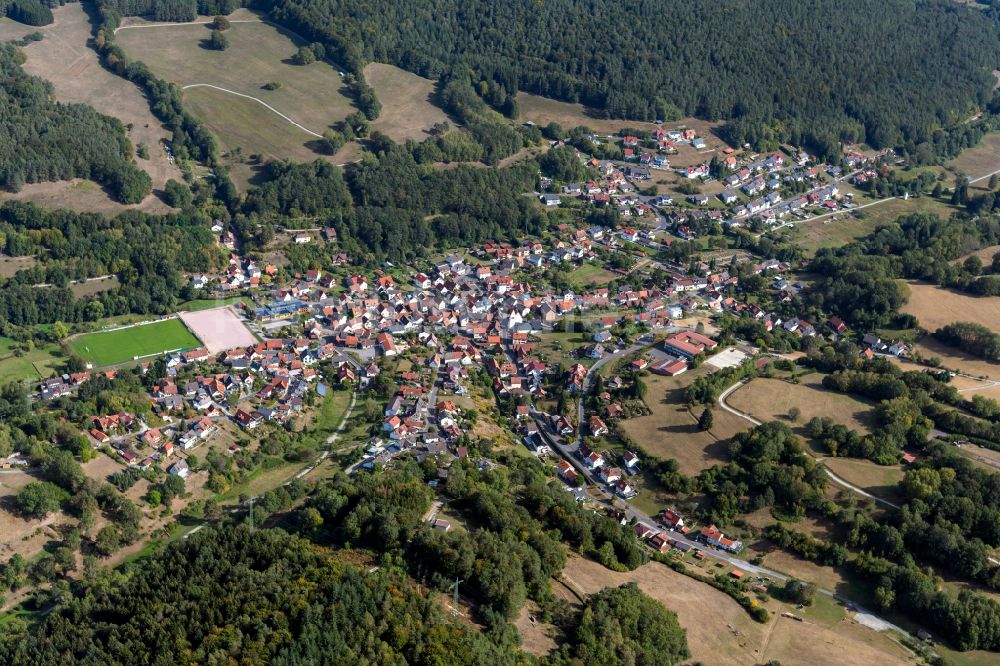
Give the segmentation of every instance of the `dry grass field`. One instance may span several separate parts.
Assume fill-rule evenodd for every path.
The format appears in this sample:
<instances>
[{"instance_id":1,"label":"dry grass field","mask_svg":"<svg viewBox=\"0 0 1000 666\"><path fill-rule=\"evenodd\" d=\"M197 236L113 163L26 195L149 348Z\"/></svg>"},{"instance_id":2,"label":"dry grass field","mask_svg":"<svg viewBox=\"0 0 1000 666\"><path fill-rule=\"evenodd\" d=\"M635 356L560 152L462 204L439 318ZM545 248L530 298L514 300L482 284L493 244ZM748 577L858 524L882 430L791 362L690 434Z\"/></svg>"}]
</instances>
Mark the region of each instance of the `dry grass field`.
<instances>
[{"instance_id":1,"label":"dry grass field","mask_svg":"<svg viewBox=\"0 0 1000 666\"><path fill-rule=\"evenodd\" d=\"M31 474L18 471L2 471L0 475L0 560L5 562L16 553L28 558L39 553L48 540L59 537L55 528L72 520L60 512L54 513L43 519L23 519L16 511L14 499L20 489L32 482L42 480Z\"/></svg>"},{"instance_id":2,"label":"dry grass field","mask_svg":"<svg viewBox=\"0 0 1000 666\"><path fill-rule=\"evenodd\" d=\"M37 263L35 258L31 256L14 257L4 256L0 256L0 277L7 278L13 277L18 271L25 270L32 267Z\"/></svg>"},{"instance_id":3,"label":"dry grass field","mask_svg":"<svg viewBox=\"0 0 1000 666\"><path fill-rule=\"evenodd\" d=\"M443 110L432 102L435 91L435 82L388 64L372 63L363 68L365 79L374 89L378 98L382 104L382 110L378 119L372 123L373 128L384 133L398 141L409 139L420 141L426 138L428 129L436 123L449 120Z\"/></svg>"},{"instance_id":4,"label":"dry grass field","mask_svg":"<svg viewBox=\"0 0 1000 666\"><path fill-rule=\"evenodd\" d=\"M824 459L823 464L833 473L850 483L859 487L876 496L895 503L900 497L898 486L903 477L903 470L899 465L887 466L881 466L865 459L828 457Z\"/></svg>"},{"instance_id":5,"label":"dry grass field","mask_svg":"<svg viewBox=\"0 0 1000 666\"><path fill-rule=\"evenodd\" d=\"M1000 297L975 297L931 284L913 281L907 281L910 293L907 303L901 308L902 312L915 315L923 329L931 331L957 321L967 321L981 324L995 331L1000 330Z\"/></svg>"},{"instance_id":6,"label":"dry grass field","mask_svg":"<svg viewBox=\"0 0 1000 666\"><path fill-rule=\"evenodd\" d=\"M947 167L975 179L1000 169L1000 132L993 132L986 135L978 145L962 152L954 159L946 163ZM978 185L985 186L986 182L982 182Z\"/></svg>"},{"instance_id":7,"label":"dry grass field","mask_svg":"<svg viewBox=\"0 0 1000 666\"><path fill-rule=\"evenodd\" d=\"M686 630L693 661L716 665L763 663L774 659L786 664L831 663L856 666L902 664L908 663L908 653L890 639L851 621L837 608L800 623L780 616L781 612L791 608L772 601L768 607L777 611L766 625L756 624L729 596L658 563L649 563L632 572L620 573L613 572L594 562L577 557L569 557L563 574L573 588L586 594L592 594L606 587L635 582L645 592L678 614L679 623Z\"/></svg>"},{"instance_id":8,"label":"dry grass field","mask_svg":"<svg viewBox=\"0 0 1000 666\"><path fill-rule=\"evenodd\" d=\"M969 253L952 262L954 265L962 262L969 257L976 256L988 267L991 263L993 255L1000 251L1000 245L992 245Z\"/></svg>"},{"instance_id":9,"label":"dry grass field","mask_svg":"<svg viewBox=\"0 0 1000 666\"><path fill-rule=\"evenodd\" d=\"M975 357L965 353L955 348L944 345L937 341L931 335L920 337L912 346L913 350L926 358L936 358L941 362L941 367L994 381L1000 381L1000 363L993 362ZM927 367L906 360L892 358L893 362L906 370L921 370ZM992 387L984 386L982 382L978 382L979 390L974 391L988 397L1000 397L1000 393L994 392ZM971 384L955 384L960 390L971 387Z\"/></svg>"},{"instance_id":10,"label":"dry grass field","mask_svg":"<svg viewBox=\"0 0 1000 666\"><path fill-rule=\"evenodd\" d=\"M138 159L138 164L150 174L154 189L161 189L168 179L181 179L180 171L168 161L159 141L168 138L167 132L151 112L147 100L135 85L110 73L100 65L95 51L86 44L91 36L91 25L80 3L71 3L53 10L55 20L52 25L37 28L24 26L5 19L0 20L0 39L19 38L38 29L45 38L24 48L27 60L24 66L29 73L51 81L54 85L56 97L61 102L86 103L102 113L118 118L125 125L133 125L128 135L133 145L144 144L149 148L150 160ZM45 188L28 186L20 198L33 199L34 194L43 198L39 203L78 210L125 208L113 202L98 188L87 197L79 198L80 192L72 183L47 184ZM153 195L137 206L150 212L164 212L170 209Z\"/></svg>"},{"instance_id":11,"label":"dry grass field","mask_svg":"<svg viewBox=\"0 0 1000 666\"><path fill-rule=\"evenodd\" d=\"M684 474L695 474L716 464L728 460L727 441L736 433L749 427L749 423L721 409L714 409L714 427L708 432L698 429L697 418L700 408L693 415L688 409L683 399L684 389L699 376L708 372L709 368L704 367L689 371L674 378L652 375L644 378L647 388L645 401L652 413L647 416L625 420L622 424L627 434L650 454L662 458L675 458Z\"/></svg>"},{"instance_id":12,"label":"dry grass field","mask_svg":"<svg viewBox=\"0 0 1000 666\"><path fill-rule=\"evenodd\" d=\"M802 378L800 384L793 384L779 379L757 378L737 390L727 398L727 402L734 408L751 415L762 421L781 420L788 422L788 412L793 407L798 407L801 413L798 422L800 428L812 418L827 416L849 428L867 434L871 416L871 407L866 403L849 396L829 391L822 387L822 375L812 374Z\"/></svg>"}]
</instances>

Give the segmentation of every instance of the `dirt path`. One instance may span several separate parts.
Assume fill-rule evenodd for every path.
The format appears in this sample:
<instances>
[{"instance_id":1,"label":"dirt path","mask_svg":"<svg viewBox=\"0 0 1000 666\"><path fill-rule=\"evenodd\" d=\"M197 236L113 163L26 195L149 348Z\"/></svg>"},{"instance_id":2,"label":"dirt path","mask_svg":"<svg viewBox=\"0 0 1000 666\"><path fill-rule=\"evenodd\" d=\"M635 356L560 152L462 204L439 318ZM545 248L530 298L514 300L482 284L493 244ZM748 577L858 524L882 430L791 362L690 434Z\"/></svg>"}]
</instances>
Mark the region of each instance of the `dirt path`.
<instances>
[{"instance_id":1,"label":"dirt path","mask_svg":"<svg viewBox=\"0 0 1000 666\"><path fill-rule=\"evenodd\" d=\"M303 126L259 98L224 88L213 84L201 83L184 85L181 90L186 90L192 88L205 87L244 98L254 101L268 109L299 129L317 138L322 138L322 134L318 133Z\"/></svg>"}]
</instances>

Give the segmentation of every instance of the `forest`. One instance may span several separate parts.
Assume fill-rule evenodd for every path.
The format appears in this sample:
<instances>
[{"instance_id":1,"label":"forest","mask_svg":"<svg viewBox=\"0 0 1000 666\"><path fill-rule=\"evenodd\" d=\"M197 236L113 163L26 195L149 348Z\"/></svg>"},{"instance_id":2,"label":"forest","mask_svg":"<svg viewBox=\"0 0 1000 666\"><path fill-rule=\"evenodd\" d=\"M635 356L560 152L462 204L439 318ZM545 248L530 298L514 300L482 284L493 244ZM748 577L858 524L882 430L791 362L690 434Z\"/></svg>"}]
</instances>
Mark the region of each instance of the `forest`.
<instances>
[{"instance_id":1,"label":"forest","mask_svg":"<svg viewBox=\"0 0 1000 666\"><path fill-rule=\"evenodd\" d=\"M0 205L0 249L8 256L36 255L39 263L7 279L0 279L0 319L8 336L15 328L57 322L93 321L108 316L129 313L164 313L172 311L184 282L181 271L207 271L221 261L203 213L192 212L156 217L136 211L126 211L113 218L91 213L75 213L65 210L49 211L28 203L9 201ZM69 281L109 274L117 274L121 286L88 299L76 299L68 288ZM34 287L42 282L51 286Z\"/></svg>"},{"instance_id":2,"label":"forest","mask_svg":"<svg viewBox=\"0 0 1000 666\"><path fill-rule=\"evenodd\" d=\"M342 250L366 263L412 259L431 249L475 245L489 239L514 241L521 236L538 233L548 221L532 200L519 194L534 187L536 163L529 162L507 168L485 169L466 166L445 170L417 163L409 146L395 144L376 155L368 155L342 175L341 170L322 161L302 165L276 162L268 164L260 186L248 194L241 214L234 219L234 229L248 248L260 247L267 240L261 230L278 222L281 216L314 216L337 228Z\"/></svg>"},{"instance_id":3,"label":"forest","mask_svg":"<svg viewBox=\"0 0 1000 666\"><path fill-rule=\"evenodd\" d=\"M565 555L556 530L548 532L525 509L515 507L519 529L495 522L474 534L451 534L447 540L456 546L440 554L446 561L404 565L399 549L425 549L418 542L439 534L417 526L432 497L424 476L437 473L432 464L421 468L410 462L398 470L332 479L283 522L309 539L274 528L252 531L244 526L219 526L171 543L162 553L117 570L91 569L86 580L51 598L53 610L31 625L20 619L9 620L0 639L0 662L10 665L56 663L67 658L109 665L151 663L318 664L322 663L421 664L523 664L538 663L519 650L519 636L507 619L525 600L504 587L534 572L544 576L536 581L547 588L547 577L561 569ZM596 593L577 611L550 601L566 639L545 663L672 664L689 657L685 633L674 614L631 584ZM425 579L428 565L450 574L449 565L466 559L476 572L463 587L463 596L471 595L488 625L481 632L447 619L440 598L410 576ZM501 512L514 507L502 489L504 472L480 479L474 467L454 466L452 472L465 472L454 491L492 497L470 497L470 508L490 506ZM0 573L3 581L22 578L24 563L12 561ZM556 568L539 567L538 555L525 557L545 544L542 556ZM611 522L639 553L629 528ZM503 610L491 604L506 598L516 605ZM347 549L318 547L315 542L351 547ZM572 505L571 514L592 515ZM370 568L373 554L381 566ZM525 481L523 468L513 476Z\"/></svg>"},{"instance_id":4,"label":"forest","mask_svg":"<svg viewBox=\"0 0 1000 666\"><path fill-rule=\"evenodd\" d=\"M517 90L596 107L607 117L670 121L685 116L731 120L724 130L733 146L749 141L761 148L783 141L811 145L823 155L841 141L866 142L876 147L914 146L931 141L935 129L955 125L989 102L999 53L997 22L946 0L868 2L864 0L825 0L807 3L779 0L682 2L646 0L623 4L606 0L535 2L388 0L375 12L362 0L261 0L273 20L324 44L335 61L357 73L370 61L388 62L432 79L463 65L476 73L478 93L494 108L514 116Z\"/></svg>"},{"instance_id":5,"label":"forest","mask_svg":"<svg viewBox=\"0 0 1000 666\"><path fill-rule=\"evenodd\" d=\"M125 136L125 128L118 120L98 113L90 107L79 104L64 104L53 101L52 84L24 72L21 66L25 55L12 45L0 45L0 174L0 187L17 192L27 183L84 178L104 185L121 203L137 203L152 191L150 177L133 163L133 147Z\"/></svg>"}]
</instances>

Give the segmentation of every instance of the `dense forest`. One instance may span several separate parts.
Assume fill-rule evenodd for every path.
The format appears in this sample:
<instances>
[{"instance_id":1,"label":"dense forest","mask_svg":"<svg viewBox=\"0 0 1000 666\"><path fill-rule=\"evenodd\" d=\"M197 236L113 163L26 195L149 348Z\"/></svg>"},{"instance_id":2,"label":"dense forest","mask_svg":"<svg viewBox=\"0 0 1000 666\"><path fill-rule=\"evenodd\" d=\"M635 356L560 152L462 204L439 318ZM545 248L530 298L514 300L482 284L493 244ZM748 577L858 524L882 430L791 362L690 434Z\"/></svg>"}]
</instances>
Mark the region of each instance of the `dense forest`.
<instances>
[{"instance_id":1,"label":"dense forest","mask_svg":"<svg viewBox=\"0 0 1000 666\"><path fill-rule=\"evenodd\" d=\"M957 123L989 101L993 80L990 74L999 61L997 25L979 13L943 0L871 2L834 0L806 3L791 0L757 0L736 4L722 0L693 3L680 0L621 3L604 0L533 2L386 0L374 11L362 0L264 0L272 18L325 45L336 60L357 73L369 61L389 62L433 79L461 64L478 73L478 92L493 107L513 115L517 90L598 107L609 117L671 120L687 115L736 121L726 126L731 142L763 144L783 140L813 144L823 153L839 140L865 141L878 148L927 142L936 128Z\"/></svg>"},{"instance_id":2,"label":"dense forest","mask_svg":"<svg viewBox=\"0 0 1000 666\"><path fill-rule=\"evenodd\" d=\"M27 183L84 178L103 184L122 203L134 203L142 200L151 190L150 177L133 163L132 147L119 120L100 114L88 106L77 104L64 104L53 101L53 89L47 81L27 75L22 68L24 55L12 45L0 45L0 187L16 191Z\"/></svg>"},{"instance_id":3,"label":"dense forest","mask_svg":"<svg viewBox=\"0 0 1000 666\"><path fill-rule=\"evenodd\" d=\"M201 213L193 212L164 216L154 216L135 211L126 211L111 219L100 214L47 211L32 204L9 201L0 205L0 249L7 256L35 255L39 262L33 267L19 272L12 278L0 280L0 319L8 336L17 328L60 321L65 322L93 321L108 316L129 313L164 313L172 311L184 282L181 271L205 271L218 266L220 260L206 219ZM69 281L115 273L122 286L89 299L76 299L68 288Z\"/></svg>"},{"instance_id":4,"label":"dense forest","mask_svg":"<svg viewBox=\"0 0 1000 666\"><path fill-rule=\"evenodd\" d=\"M428 249L474 245L489 239L513 241L519 235L538 233L548 221L532 200L519 194L534 187L537 165L531 162L508 168L484 169L464 166L446 170L418 164L408 146L392 145L377 156L370 155L347 171L346 179L339 169L321 161L310 164L270 163L263 177L264 183L248 194L242 213L234 221L234 228L248 248L258 246L268 238L264 230L278 221L278 216L306 216L319 218L337 227L341 249L365 262L398 261L423 255ZM321 267L323 257L316 256L317 267ZM306 252L323 252L319 247Z\"/></svg>"}]
</instances>

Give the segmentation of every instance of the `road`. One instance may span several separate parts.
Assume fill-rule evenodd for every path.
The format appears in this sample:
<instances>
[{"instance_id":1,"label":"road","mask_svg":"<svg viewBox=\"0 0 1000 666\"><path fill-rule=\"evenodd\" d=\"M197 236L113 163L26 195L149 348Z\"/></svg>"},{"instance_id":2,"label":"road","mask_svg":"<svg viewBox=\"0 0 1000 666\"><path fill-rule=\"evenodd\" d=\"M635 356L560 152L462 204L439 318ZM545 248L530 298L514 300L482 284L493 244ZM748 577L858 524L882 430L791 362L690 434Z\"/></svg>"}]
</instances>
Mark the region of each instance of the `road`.
<instances>
[{"instance_id":1,"label":"road","mask_svg":"<svg viewBox=\"0 0 1000 666\"><path fill-rule=\"evenodd\" d=\"M898 505L873 495L862 489L852 484L830 471L826 466L822 466L825 473L833 482L879 504L898 510L901 508ZM750 380L742 380L724 390L720 395L718 401L719 406L724 410L757 426L762 425L762 422L730 406L726 402L726 398L737 389L746 384ZM817 462L822 463L823 458L817 458Z\"/></svg>"},{"instance_id":2,"label":"road","mask_svg":"<svg viewBox=\"0 0 1000 666\"><path fill-rule=\"evenodd\" d=\"M546 416L532 408L532 415L539 427L540 432L553 448L578 471L582 474L592 488L592 493L587 495L607 508L624 509L627 520L633 519L659 529L664 529L657 520L637 508L626 500L615 497L609 493L605 489L572 452L578 450L579 444L564 445L560 437L551 430L551 422ZM691 540L679 532L671 531L669 536L672 540L686 544L743 571L762 577L783 581L789 578L786 574L756 565L727 552L708 548L704 544ZM894 630L908 636L907 631L877 615L859 604L828 589L818 588L820 593L835 599L873 620L870 624L877 624L885 630ZM600 498L594 498L594 493L598 494Z\"/></svg>"},{"instance_id":3,"label":"road","mask_svg":"<svg viewBox=\"0 0 1000 666\"><path fill-rule=\"evenodd\" d=\"M592 366L584 378L577 404L577 418L578 422L577 445L582 445L586 426L584 403L585 397L589 394L593 378L597 376L597 372L603 365L639 351L650 344L651 338L647 336L643 336L634 344L613 354L601 358Z\"/></svg>"}]
</instances>

